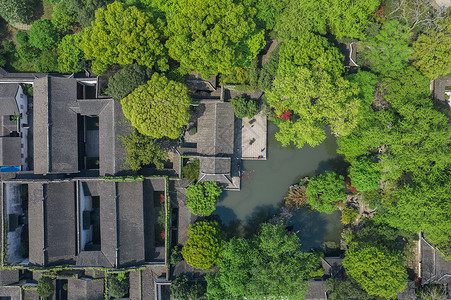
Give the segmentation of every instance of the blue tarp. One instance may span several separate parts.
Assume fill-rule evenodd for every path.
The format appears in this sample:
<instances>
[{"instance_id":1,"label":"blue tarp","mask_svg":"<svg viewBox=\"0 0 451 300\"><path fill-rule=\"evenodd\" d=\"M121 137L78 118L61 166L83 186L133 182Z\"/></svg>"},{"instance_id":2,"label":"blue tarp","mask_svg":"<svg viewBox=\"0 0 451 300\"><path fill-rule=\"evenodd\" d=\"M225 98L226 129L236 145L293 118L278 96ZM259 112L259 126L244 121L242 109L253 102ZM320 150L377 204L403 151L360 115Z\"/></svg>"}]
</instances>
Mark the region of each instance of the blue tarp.
<instances>
[{"instance_id":1,"label":"blue tarp","mask_svg":"<svg viewBox=\"0 0 451 300\"><path fill-rule=\"evenodd\" d=\"M2 172L18 172L22 169L21 168L20 166L9 166L5 167L1 167L0 170Z\"/></svg>"}]
</instances>

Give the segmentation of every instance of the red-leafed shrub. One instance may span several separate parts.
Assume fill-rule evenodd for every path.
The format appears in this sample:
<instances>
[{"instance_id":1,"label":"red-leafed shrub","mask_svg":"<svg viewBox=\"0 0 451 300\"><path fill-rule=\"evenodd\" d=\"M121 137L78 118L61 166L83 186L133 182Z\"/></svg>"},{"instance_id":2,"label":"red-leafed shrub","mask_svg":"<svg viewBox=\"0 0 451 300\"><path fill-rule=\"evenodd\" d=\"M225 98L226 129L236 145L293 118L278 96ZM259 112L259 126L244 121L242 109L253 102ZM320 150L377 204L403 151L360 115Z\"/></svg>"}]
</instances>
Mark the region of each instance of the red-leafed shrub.
<instances>
[{"instance_id":1,"label":"red-leafed shrub","mask_svg":"<svg viewBox=\"0 0 451 300\"><path fill-rule=\"evenodd\" d=\"M165 195L164 194L160 194L160 202L162 205L165 201Z\"/></svg>"},{"instance_id":2,"label":"red-leafed shrub","mask_svg":"<svg viewBox=\"0 0 451 300\"><path fill-rule=\"evenodd\" d=\"M291 111L290 110L286 110L284 111L279 115L276 114L276 117L281 119L284 120L289 120L291 115Z\"/></svg>"},{"instance_id":3,"label":"red-leafed shrub","mask_svg":"<svg viewBox=\"0 0 451 300\"><path fill-rule=\"evenodd\" d=\"M351 179L348 176L345 181L346 181L346 188L350 190L353 194L357 192L357 189L353 186L352 185Z\"/></svg>"},{"instance_id":4,"label":"red-leafed shrub","mask_svg":"<svg viewBox=\"0 0 451 300\"><path fill-rule=\"evenodd\" d=\"M378 10L377 12L376 10L376 14L378 17L385 18L384 12L385 6L384 4L381 4Z\"/></svg>"},{"instance_id":5,"label":"red-leafed shrub","mask_svg":"<svg viewBox=\"0 0 451 300\"><path fill-rule=\"evenodd\" d=\"M164 240L166 235L165 230L162 230L161 234L160 235L161 239L163 239Z\"/></svg>"}]
</instances>

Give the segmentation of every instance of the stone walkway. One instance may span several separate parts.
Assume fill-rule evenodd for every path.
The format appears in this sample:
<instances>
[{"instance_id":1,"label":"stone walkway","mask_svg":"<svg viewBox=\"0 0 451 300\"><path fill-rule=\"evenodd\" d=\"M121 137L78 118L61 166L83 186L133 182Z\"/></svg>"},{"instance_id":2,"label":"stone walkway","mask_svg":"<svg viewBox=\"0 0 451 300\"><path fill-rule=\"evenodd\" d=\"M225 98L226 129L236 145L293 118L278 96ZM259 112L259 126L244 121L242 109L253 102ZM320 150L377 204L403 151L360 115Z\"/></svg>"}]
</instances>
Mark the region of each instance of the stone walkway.
<instances>
[{"instance_id":1,"label":"stone walkway","mask_svg":"<svg viewBox=\"0 0 451 300\"><path fill-rule=\"evenodd\" d=\"M242 118L241 142L241 146L242 150L241 157L242 159L253 160L266 160L267 156L267 120L266 115L262 112L251 119L247 118ZM251 125L250 121L255 120Z\"/></svg>"}]
</instances>

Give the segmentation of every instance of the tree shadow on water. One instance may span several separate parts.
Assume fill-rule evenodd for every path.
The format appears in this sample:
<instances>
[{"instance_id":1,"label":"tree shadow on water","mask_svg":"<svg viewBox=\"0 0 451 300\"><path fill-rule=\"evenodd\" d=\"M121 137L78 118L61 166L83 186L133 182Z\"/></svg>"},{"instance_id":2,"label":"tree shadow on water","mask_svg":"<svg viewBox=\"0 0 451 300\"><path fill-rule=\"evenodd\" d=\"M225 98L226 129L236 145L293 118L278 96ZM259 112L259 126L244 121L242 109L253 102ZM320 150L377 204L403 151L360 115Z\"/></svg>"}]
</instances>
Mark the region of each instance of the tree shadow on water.
<instances>
[{"instance_id":1,"label":"tree shadow on water","mask_svg":"<svg viewBox=\"0 0 451 300\"><path fill-rule=\"evenodd\" d=\"M245 229L245 236L248 238L257 233L260 228L260 225L267 222L277 213L278 213L279 209L273 205L264 205L262 206L257 206L252 214L246 218Z\"/></svg>"},{"instance_id":2,"label":"tree shadow on water","mask_svg":"<svg viewBox=\"0 0 451 300\"><path fill-rule=\"evenodd\" d=\"M344 160L344 156L339 156L334 158L326 160L321 161L316 171L316 174L320 174L325 172L328 171L332 171L340 175L345 176L347 175L347 170L350 165L349 163Z\"/></svg>"},{"instance_id":3,"label":"tree shadow on water","mask_svg":"<svg viewBox=\"0 0 451 300\"><path fill-rule=\"evenodd\" d=\"M300 209L295 211L292 217L287 224L288 226L292 226L292 230L297 234L300 239L301 245L301 250L307 251L313 249L321 249L323 243L328 233L328 225L327 227L328 220L324 214L306 209Z\"/></svg>"}]
</instances>

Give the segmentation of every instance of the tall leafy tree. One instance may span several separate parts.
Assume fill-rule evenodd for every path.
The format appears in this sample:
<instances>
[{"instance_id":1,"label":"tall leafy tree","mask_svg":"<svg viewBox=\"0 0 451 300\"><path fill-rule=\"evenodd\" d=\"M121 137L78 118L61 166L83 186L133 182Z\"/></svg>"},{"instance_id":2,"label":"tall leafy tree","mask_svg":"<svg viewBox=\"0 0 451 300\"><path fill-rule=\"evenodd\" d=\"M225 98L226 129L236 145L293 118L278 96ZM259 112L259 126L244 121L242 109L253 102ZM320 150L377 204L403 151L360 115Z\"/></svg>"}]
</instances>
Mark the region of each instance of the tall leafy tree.
<instances>
[{"instance_id":1,"label":"tall leafy tree","mask_svg":"<svg viewBox=\"0 0 451 300\"><path fill-rule=\"evenodd\" d=\"M127 96L121 100L122 107L124 114L138 130L141 134L150 136L157 138L168 137L172 139L176 139L180 136L182 127L188 123L189 115L188 111L190 99L187 93L187 88L182 84L168 79L163 75L154 73L149 81L145 84L140 86Z\"/></svg>"},{"instance_id":2,"label":"tall leafy tree","mask_svg":"<svg viewBox=\"0 0 451 300\"><path fill-rule=\"evenodd\" d=\"M207 270L218 264L221 261L222 253L224 246L224 240L225 236L217 222L211 221L202 221L190 225L188 231L188 238L181 252L188 264L195 268Z\"/></svg>"},{"instance_id":3,"label":"tall leafy tree","mask_svg":"<svg viewBox=\"0 0 451 300\"><path fill-rule=\"evenodd\" d=\"M83 51L80 46L81 38L79 34L73 34L64 36L58 46L58 62L59 72L64 73L76 73L81 71L84 64L84 55Z\"/></svg>"},{"instance_id":4,"label":"tall leafy tree","mask_svg":"<svg viewBox=\"0 0 451 300\"><path fill-rule=\"evenodd\" d=\"M380 4L380 0L354 1L356 0L328 0L323 4L325 7L329 25L333 34L340 38L344 37L357 38L361 39L365 37L364 32L370 22L369 17L376 11Z\"/></svg>"},{"instance_id":5,"label":"tall leafy tree","mask_svg":"<svg viewBox=\"0 0 451 300\"><path fill-rule=\"evenodd\" d=\"M91 26L91 24L95 19L95 11L100 8L105 8L109 4L113 2L113 0L59 0L59 4L66 5L70 13L73 13L78 23L83 27L87 27Z\"/></svg>"},{"instance_id":6,"label":"tall leafy tree","mask_svg":"<svg viewBox=\"0 0 451 300\"><path fill-rule=\"evenodd\" d=\"M234 238L228 243L223 252L223 259L219 265L219 272L215 274L211 273L207 274L207 295L213 299L244 298L260 299L269 298L303 299L307 292L307 281L319 266L319 261L317 256L311 253L304 253L300 251L299 239L295 234L287 232L284 225L263 224L261 230L252 239Z\"/></svg>"},{"instance_id":7,"label":"tall leafy tree","mask_svg":"<svg viewBox=\"0 0 451 300\"><path fill-rule=\"evenodd\" d=\"M308 196L307 201L309 205L321 212L324 212L329 214L336 210L335 204L342 201L346 200L346 195L344 192L344 180L343 176L339 176L333 172L326 172L310 179L306 191L306 195Z\"/></svg>"},{"instance_id":8,"label":"tall leafy tree","mask_svg":"<svg viewBox=\"0 0 451 300\"><path fill-rule=\"evenodd\" d=\"M68 4L64 1L62 1L54 6L52 16L52 20L51 20L55 27L62 32L67 32L73 30L74 26L76 22L76 17L75 13L68 8Z\"/></svg>"},{"instance_id":9,"label":"tall leafy tree","mask_svg":"<svg viewBox=\"0 0 451 300\"><path fill-rule=\"evenodd\" d=\"M229 74L238 66L247 66L256 56L264 45L264 32L256 28L254 17L257 10L232 0L206 0L202 1L192 0L181 0L176 2L167 16L170 36L166 44L171 57L180 62L181 66L199 72L205 77L220 73Z\"/></svg>"},{"instance_id":10,"label":"tall leafy tree","mask_svg":"<svg viewBox=\"0 0 451 300\"><path fill-rule=\"evenodd\" d=\"M167 58L167 54L162 42L163 36L162 29L164 25L163 21L155 16L150 12L144 12L133 6L126 7L125 5L119 2L115 2L107 6L107 9L101 8L96 11L96 17L91 27L86 28L83 33L81 45L87 58L93 60L92 67L95 73L102 74L111 64L127 65L135 62L139 64L164 71L168 69Z\"/></svg>"},{"instance_id":11,"label":"tall leafy tree","mask_svg":"<svg viewBox=\"0 0 451 300\"><path fill-rule=\"evenodd\" d=\"M246 117L251 118L255 116L259 112L260 108L260 106L257 100L253 99L246 95L241 95L231 99L232 108L233 108L236 117L238 118L242 118Z\"/></svg>"},{"instance_id":12,"label":"tall leafy tree","mask_svg":"<svg viewBox=\"0 0 451 300\"><path fill-rule=\"evenodd\" d=\"M129 166L132 170L136 171L140 170L142 166L151 165L155 166L158 169L162 169L164 166L164 161L168 160L168 155L166 151L162 150L156 142L150 137L142 135L136 132L132 132L132 133L122 138L122 142L127 152L125 164Z\"/></svg>"},{"instance_id":13,"label":"tall leafy tree","mask_svg":"<svg viewBox=\"0 0 451 300\"><path fill-rule=\"evenodd\" d=\"M351 166L349 172L349 176L352 181L352 185L359 191L370 191L378 189L380 186L379 181L381 180L380 167L378 164L366 158L361 159L352 161Z\"/></svg>"},{"instance_id":14,"label":"tall leafy tree","mask_svg":"<svg viewBox=\"0 0 451 300\"><path fill-rule=\"evenodd\" d=\"M415 60L414 64L423 74L429 78L434 79L451 73L451 16L447 16L443 22L443 25L435 29L430 29L419 35L417 40L413 44L413 57Z\"/></svg>"},{"instance_id":15,"label":"tall leafy tree","mask_svg":"<svg viewBox=\"0 0 451 300\"><path fill-rule=\"evenodd\" d=\"M327 297L331 300L381 300L381 298L376 296L370 295L364 290L362 288L353 278L345 279L329 278L331 279L326 280L326 288L332 293Z\"/></svg>"},{"instance_id":16,"label":"tall leafy tree","mask_svg":"<svg viewBox=\"0 0 451 300\"><path fill-rule=\"evenodd\" d=\"M355 97L359 88L341 77L343 70L342 57L337 48L333 47L324 37L308 33L299 39L286 41L281 48L280 53L278 73L273 83L271 92L267 93L268 104L273 108L276 114L280 115L283 111L290 110L296 118L277 122L280 130L275 137L285 146L293 142L299 149L306 143L315 146L321 143L327 137L323 127L328 124L336 135L347 135L357 124L361 107L359 99Z\"/></svg>"},{"instance_id":17,"label":"tall leafy tree","mask_svg":"<svg viewBox=\"0 0 451 300\"><path fill-rule=\"evenodd\" d=\"M410 57L413 51L409 46L410 40L412 34L407 26L403 25L397 20L392 20L383 24L383 25L379 33L375 36L368 39L364 44L363 52L366 60L369 62L371 69L378 73L385 75L391 71L401 70L407 66Z\"/></svg>"},{"instance_id":18,"label":"tall leafy tree","mask_svg":"<svg viewBox=\"0 0 451 300\"><path fill-rule=\"evenodd\" d=\"M30 29L29 36L29 41L31 45L41 50L49 49L57 45L60 40L60 35L56 28L50 20L46 19L41 19L43 20L38 20L33 23Z\"/></svg>"},{"instance_id":19,"label":"tall leafy tree","mask_svg":"<svg viewBox=\"0 0 451 300\"><path fill-rule=\"evenodd\" d=\"M24 23L28 24L32 18L32 12L33 2L28 0L0 0L0 16L5 19L9 23Z\"/></svg>"},{"instance_id":20,"label":"tall leafy tree","mask_svg":"<svg viewBox=\"0 0 451 300\"><path fill-rule=\"evenodd\" d=\"M390 250L380 244L368 242L366 243L352 243L346 254L343 264L348 275L361 285L368 294L382 297L388 299L396 298L397 294L405 289L407 284L407 272L404 263L405 258L402 252Z\"/></svg>"},{"instance_id":21,"label":"tall leafy tree","mask_svg":"<svg viewBox=\"0 0 451 300\"><path fill-rule=\"evenodd\" d=\"M186 197L187 195L186 204L194 215L209 216L215 209L215 205L219 199L222 191L215 181L211 181L209 182L201 182L196 184L192 184L186 188Z\"/></svg>"},{"instance_id":22,"label":"tall leafy tree","mask_svg":"<svg viewBox=\"0 0 451 300\"><path fill-rule=\"evenodd\" d=\"M370 105L374 102L374 96L376 89L376 85L378 82L378 76L370 72L360 70L356 73L350 74L345 77L347 80L358 85L360 91L358 95L363 105L363 109L367 110L370 109Z\"/></svg>"},{"instance_id":23,"label":"tall leafy tree","mask_svg":"<svg viewBox=\"0 0 451 300\"><path fill-rule=\"evenodd\" d=\"M150 79L152 74L152 70L146 67L136 64L132 64L126 66L108 79L108 86L107 93L117 101L119 101L124 98L128 95L139 86L144 84Z\"/></svg>"}]
</instances>

